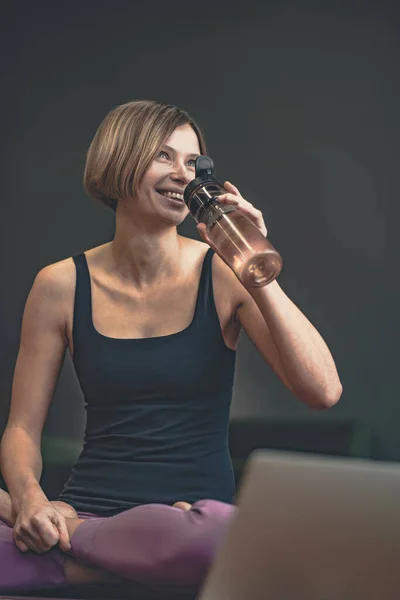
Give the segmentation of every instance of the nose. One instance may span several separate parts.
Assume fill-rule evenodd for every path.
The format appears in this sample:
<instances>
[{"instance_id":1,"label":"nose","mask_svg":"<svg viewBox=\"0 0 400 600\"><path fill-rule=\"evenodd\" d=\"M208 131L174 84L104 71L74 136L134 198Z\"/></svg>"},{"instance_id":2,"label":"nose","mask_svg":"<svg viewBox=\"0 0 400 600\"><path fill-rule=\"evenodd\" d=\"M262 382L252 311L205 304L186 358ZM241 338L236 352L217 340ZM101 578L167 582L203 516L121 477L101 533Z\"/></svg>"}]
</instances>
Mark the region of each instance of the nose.
<instances>
[{"instance_id":1,"label":"nose","mask_svg":"<svg viewBox=\"0 0 400 600\"><path fill-rule=\"evenodd\" d=\"M178 181L186 185L193 179L193 174L191 170L187 168L183 161L176 161L173 166L171 174L171 178L176 181Z\"/></svg>"}]
</instances>

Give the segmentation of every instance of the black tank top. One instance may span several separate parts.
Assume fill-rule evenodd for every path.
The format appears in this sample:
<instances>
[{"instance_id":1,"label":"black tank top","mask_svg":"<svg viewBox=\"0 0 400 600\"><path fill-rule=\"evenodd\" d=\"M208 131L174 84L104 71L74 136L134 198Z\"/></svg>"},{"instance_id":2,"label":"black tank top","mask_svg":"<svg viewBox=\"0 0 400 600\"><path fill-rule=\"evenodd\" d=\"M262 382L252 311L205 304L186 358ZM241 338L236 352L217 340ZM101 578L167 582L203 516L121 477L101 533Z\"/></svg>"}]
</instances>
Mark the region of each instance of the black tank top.
<instances>
[{"instance_id":1,"label":"black tank top","mask_svg":"<svg viewBox=\"0 0 400 600\"><path fill-rule=\"evenodd\" d=\"M195 502L200 499L214 499L229 503L234 503L234 477L228 445L228 429L236 353L225 345L214 301L211 266L213 252L210 247L204 258L193 320L187 328L171 335L137 339L110 338L99 333L93 326L90 275L84 252L73 257L77 271L73 324L74 366L85 400L87 419L83 449L59 498L78 510L109 516L140 504L159 503L171 505L177 501Z\"/></svg>"}]
</instances>

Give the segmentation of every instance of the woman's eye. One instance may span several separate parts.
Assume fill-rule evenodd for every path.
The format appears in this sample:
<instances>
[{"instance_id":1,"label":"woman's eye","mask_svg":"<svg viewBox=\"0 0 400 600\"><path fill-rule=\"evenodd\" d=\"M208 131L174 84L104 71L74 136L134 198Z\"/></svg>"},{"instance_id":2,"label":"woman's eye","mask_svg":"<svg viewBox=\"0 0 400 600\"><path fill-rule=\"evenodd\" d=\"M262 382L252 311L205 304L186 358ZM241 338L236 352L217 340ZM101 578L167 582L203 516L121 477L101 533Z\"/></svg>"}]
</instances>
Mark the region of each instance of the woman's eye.
<instances>
[{"instance_id":1,"label":"woman's eye","mask_svg":"<svg viewBox=\"0 0 400 600\"><path fill-rule=\"evenodd\" d=\"M158 155L159 158L165 158L168 160L170 160L170 158L167 152L163 150L161 150ZM189 160L188 163L191 168L195 168L195 160L193 159L191 160Z\"/></svg>"}]
</instances>

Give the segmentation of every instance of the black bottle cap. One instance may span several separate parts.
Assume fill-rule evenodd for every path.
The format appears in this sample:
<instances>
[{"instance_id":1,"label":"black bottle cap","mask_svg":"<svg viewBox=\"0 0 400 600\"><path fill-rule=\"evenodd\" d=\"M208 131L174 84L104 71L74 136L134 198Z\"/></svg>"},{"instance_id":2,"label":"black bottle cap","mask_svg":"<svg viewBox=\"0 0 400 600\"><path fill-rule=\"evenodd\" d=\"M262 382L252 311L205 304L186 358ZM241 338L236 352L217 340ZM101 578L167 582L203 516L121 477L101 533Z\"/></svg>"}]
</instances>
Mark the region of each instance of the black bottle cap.
<instances>
[{"instance_id":1,"label":"black bottle cap","mask_svg":"<svg viewBox=\"0 0 400 600\"><path fill-rule=\"evenodd\" d=\"M191 195L194 190L200 185L206 181L210 181L211 182L216 181L213 175L213 171L214 165L213 161L209 156L202 155L198 157L197 156L195 165L196 171L196 178L191 181L186 187L184 191L184 200L187 206Z\"/></svg>"},{"instance_id":2,"label":"black bottle cap","mask_svg":"<svg viewBox=\"0 0 400 600\"><path fill-rule=\"evenodd\" d=\"M202 176L204 171L210 176L212 177L212 172L214 168L214 164L212 159L209 157L204 155L200 155L202 156L197 157L196 162L195 169L196 167L196 177L198 177Z\"/></svg>"}]
</instances>

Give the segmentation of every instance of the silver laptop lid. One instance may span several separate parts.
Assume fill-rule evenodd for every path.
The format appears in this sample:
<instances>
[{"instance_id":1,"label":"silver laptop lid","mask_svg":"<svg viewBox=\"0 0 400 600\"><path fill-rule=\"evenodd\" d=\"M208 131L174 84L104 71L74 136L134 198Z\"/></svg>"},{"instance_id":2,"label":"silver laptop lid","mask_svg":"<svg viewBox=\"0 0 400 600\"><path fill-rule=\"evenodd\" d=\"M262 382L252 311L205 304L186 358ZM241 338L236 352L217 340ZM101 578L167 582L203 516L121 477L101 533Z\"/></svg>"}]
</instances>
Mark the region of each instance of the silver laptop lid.
<instances>
[{"instance_id":1,"label":"silver laptop lid","mask_svg":"<svg viewBox=\"0 0 400 600\"><path fill-rule=\"evenodd\" d=\"M247 462L238 497L238 508L198 600L400 600L400 465L392 463L380 463L359 459L334 458L306 454L256 450Z\"/></svg>"}]
</instances>

